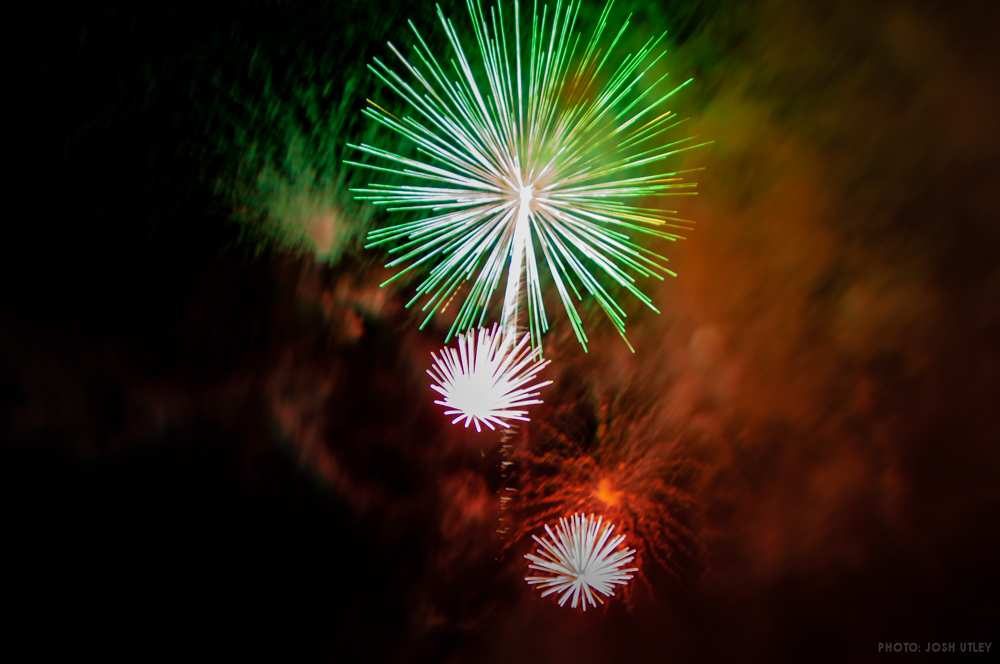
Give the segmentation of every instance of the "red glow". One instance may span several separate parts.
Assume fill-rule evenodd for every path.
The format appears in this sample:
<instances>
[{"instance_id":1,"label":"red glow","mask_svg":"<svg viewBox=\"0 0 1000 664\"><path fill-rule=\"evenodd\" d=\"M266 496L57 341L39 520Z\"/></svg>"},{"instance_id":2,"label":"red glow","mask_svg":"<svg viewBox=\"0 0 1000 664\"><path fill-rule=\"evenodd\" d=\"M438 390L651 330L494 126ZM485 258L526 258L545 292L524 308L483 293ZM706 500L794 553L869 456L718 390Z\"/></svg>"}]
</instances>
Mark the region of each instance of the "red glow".
<instances>
[{"instance_id":1,"label":"red glow","mask_svg":"<svg viewBox=\"0 0 1000 664\"><path fill-rule=\"evenodd\" d=\"M637 563L642 577L645 562L651 561L664 570L676 574L698 559L698 550L691 524L694 509L693 500L683 487L694 466L679 451L675 442L649 435L648 418L608 417L606 409L602 409L602 421L592 443L584 446L551 422L539 420L532 436L510 450L509 457L513 471L513 485L508 508L511 512L510 545L515 545L542 530L543 525L578 511L602 515L616 524L616 531L626 535L628 545L637 549Z\"/></svg>"},{"instance_id":2,"label":"red glow","mask_svg":"<svg viewBox=\"0 0 1000 664\"><path fill-rule=\"evenodd\" d=\"M593 495L599 500L609 507L615 507L619 506L623 492L615 490L610 480L606 477L599 479L597 487Z\"/></svg>"}]
</instances>

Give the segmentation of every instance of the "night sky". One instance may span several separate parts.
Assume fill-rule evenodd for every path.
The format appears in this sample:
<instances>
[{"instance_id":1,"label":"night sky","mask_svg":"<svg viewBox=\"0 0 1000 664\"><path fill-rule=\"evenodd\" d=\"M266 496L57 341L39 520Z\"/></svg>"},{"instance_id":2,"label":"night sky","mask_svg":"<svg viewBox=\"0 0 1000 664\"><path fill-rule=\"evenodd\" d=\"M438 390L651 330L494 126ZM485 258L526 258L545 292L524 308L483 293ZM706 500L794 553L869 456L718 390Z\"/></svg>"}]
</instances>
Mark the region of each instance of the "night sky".
<instances>
[{"instance_id":1,"label":"night sky","mask_svg":"<svg viewBox=\"0 0 1000 664\"><path fill-rule=\"evenodd\" d=\"M381 253L360 248L363 231L386 217L346 198L343 145L368 131L359 118L365 96L387 98L363 68L412 18L433 35L433 2L260 2L37 10L9 29L24 41L7 104L22 116L7 133L28 151L15 159L0 363L4 574L5 649L28 645L34 662L96 657L125 661L510 662L914 661L918 655L879 655L879 642L988 642L1000 649L1000 418L1000 296L996 10L991 3L621 0L640 35L670 29L670 70L697 80L678 103L691 132L716 142L681 164L704 167L697 197L677 204L697 227L667 252L680 277L647 286L662 314L628 304L633 356L598 310L586 309L592 352L584 354L557 306L545 347L555 385L504 454L493 436L453 428L433 403L424 372L451 319L418 330L419 317L403 309L414 283L377 287L388 275ZM628 535L642 544L643 573L626 594L585 616L540 597L521 580L541 503L571 497L580 508L618 510ZM462 26L465 6L443 2Z\"/></svg>"}]
</instances>

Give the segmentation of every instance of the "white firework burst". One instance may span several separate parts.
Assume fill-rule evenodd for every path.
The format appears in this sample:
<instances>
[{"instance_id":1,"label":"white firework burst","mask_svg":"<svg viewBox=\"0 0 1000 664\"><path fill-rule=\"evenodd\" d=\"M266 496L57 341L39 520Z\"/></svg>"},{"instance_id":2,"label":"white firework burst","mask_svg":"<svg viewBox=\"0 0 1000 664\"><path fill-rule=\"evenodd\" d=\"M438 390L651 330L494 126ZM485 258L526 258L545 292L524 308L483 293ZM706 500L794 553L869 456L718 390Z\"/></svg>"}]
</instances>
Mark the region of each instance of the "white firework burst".
<instances>
[{"instance_id":1,"label":"white firework burst","mask_svg":"<svg viewBox=\"0 0 1000 664\"><path fill-rule=\"evenodd\" d=\"M561 607L569 600L573 609L579 605L585 612L588 604L593 607L604 603L602 596L613 597L615 585L625 586L639 568L623 567L634 560L636 549L617 549L625 539L624 535L611 536L614 529L614 524L603 522L603 518L578 513L569 518L560 518L555 534L546 524L547 538L532 537L539 546L534 554L526 554L530 568L541 572L545 575L524 577L528 584L537 585L543 590L542 597L559 592L558 602Z\"/></svg>"},{"instance_id":2,"label":"white firework burst","mask_svg":"<svg viewBox=\"0 0 1000 664\"><path fill-rule=\"evenodd\" d=\"M435 381L430 387L444 397L434 402L445 407L445 415L456 415L453 424L463 421L466 427L473 423L477 431L482 431L482 424L494 431L496 426L510 428L509 420L529 421L524 407L543 403L539 398L541 388L553 384L551 380L536 382L539 373L550 362L541 359L539 352L531 348L527 332L515 345L513 328L499 330L495 324L492 329L481 328L458 336L457 347L444 347L439 354L432 353L433 365L427 372Z\"/></svg>"}]
</instances>

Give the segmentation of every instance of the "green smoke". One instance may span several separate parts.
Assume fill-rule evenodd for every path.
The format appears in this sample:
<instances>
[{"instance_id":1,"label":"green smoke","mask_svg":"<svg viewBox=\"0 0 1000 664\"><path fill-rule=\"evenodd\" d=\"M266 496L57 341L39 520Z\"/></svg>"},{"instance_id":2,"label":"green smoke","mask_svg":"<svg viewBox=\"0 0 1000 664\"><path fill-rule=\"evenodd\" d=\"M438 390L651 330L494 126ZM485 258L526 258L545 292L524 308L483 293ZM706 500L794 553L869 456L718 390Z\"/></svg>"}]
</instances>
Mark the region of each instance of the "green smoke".
<instances>
[{"instance_id":1,"label":"green smoke","mask_svg":"<svg viewBox=\"0 0 1000 664\"><path fill-rule=\"evenodd\" d=\"M381 29L372 15L352 18L352 26L338 30L336 41L314 36L289 49L286 35L271 42L255 39L242 47L234 46L226 64L219 66L196 93L206 121L206 160L214 165L208 177L219 201L240 225L242 241L258 252L274 249L313 256L318 260L334 264L347 251L352 251L372 221L373 208L352 201L347 188L365 183L356 180L358 174L341 166L346 142L367 139L371 130L358 121L370 83L364 68L366 51L392 21L381 20Z\"/></svg>"}]
</instances>

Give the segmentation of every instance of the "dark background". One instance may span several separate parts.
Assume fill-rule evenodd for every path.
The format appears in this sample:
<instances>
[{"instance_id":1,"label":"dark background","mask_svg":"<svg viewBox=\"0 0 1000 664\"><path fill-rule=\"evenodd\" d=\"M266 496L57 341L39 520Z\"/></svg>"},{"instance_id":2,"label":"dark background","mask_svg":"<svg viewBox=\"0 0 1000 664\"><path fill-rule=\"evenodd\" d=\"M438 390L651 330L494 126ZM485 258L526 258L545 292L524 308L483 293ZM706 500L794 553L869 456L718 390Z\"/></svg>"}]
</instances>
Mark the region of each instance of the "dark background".
<instances>
[{"instance_id":1,"label":"dark background","mask_svg":"<svg viewBox=\"0 0 1000 664\"><path fill-rule=\"evenodd\" d=\"M634 322L640 361L627 355L608 334L583 364L566 361L561 378L613 393L624 381L651 394L662 424L694 439L705 473L696 488L705 571L677 583L657 582L633 603L579 616L535 598L520 582L521 564L494 538L496 471L491 445L448 430L425 400L422 363L441 335L420 332L400 307L406 293L378 293L380 257L354 250L333 266L299 253L253 245L216 186L238 144L219 133L220 89L255 100L245 62L260 52L277 72L307 56L355 71L409 15L431 22L429 6L276 2L39 10L8 28L25 42L10 89L21 117L9 130L11 143L26 145L8 215L8 296L1 316L4 447L0 464L6 566L4 649L30 648L30 661L83 657L304 661L786 661L878 659L878 641L993 641L1000 626L998 536L1000 273L998 268L995 12L988 3L730 3L719 1L641 6L639 24L672 24L678 65L700 79L688 109L700 132L717 140L693 216L700 228L676 253L682 277L655 295L665 314ZM572 342L556 335L554 358L576 357Z\"/></svg>"}]
</instances>

